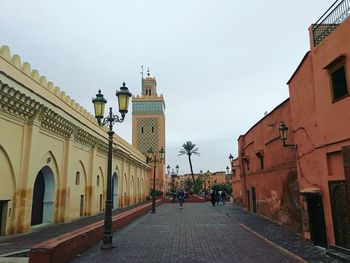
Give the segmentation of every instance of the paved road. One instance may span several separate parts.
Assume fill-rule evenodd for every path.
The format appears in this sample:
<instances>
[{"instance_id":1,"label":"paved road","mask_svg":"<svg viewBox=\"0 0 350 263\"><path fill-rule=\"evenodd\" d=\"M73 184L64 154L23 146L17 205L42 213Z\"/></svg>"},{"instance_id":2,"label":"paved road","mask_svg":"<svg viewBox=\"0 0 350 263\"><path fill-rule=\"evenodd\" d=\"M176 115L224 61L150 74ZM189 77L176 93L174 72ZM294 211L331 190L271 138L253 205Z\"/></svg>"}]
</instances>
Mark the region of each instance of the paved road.
<instances>
[{"instance_id":1,"label":"paved road","mask_svg":"<svg viewBox=\"0 0 350 263\"><path fill-rule=\"evenodd\" d=\"M278 225L268 220L246 212L240 208L228 204L211 207L209 203L198 204L185 204L185 208L181 209L175 204L164 204L157 208L157 214L148 214L138 219L126 227L114 234L114 242L117 248L109 250L101 250L99 243L70 262L77 263L84 262L126 262L130 263L143 262L232 262L249 263L260 262L277 263L286 262L338 262L324 255L324 251L304 242L301 237ZM282 240L287 240L288 247L284 248L282 243L278 244Z\"/></svg>"}]
</instances>

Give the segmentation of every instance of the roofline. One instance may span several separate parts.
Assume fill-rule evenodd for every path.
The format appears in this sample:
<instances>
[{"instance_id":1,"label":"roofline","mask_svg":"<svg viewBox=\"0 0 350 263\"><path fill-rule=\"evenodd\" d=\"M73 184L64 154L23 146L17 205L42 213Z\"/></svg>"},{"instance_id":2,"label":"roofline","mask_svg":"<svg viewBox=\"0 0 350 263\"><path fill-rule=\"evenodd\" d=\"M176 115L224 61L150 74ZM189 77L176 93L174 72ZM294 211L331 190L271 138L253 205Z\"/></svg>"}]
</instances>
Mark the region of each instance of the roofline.
<instances>
[{"instance_id":1,"label":"roofline","mask_svg":"<svg viewBox=\"0 0 350 263\"><path fill-rule=\"evenodd\" d=\"M306 59L311 52L312 51L308 51L304 56L294 72L290 78L287 82L286 84L289 85L289 84L296 74Z\"/></svg>"},{"instance_id":2,"label":"roofline","mask_svg":"<svg viewBox=\"0 0 350 263\"><path fill-rule=\"evenodd\" d=\"M239 141L240 137L246 136L254 127L255 127L260 123L266 118L270 115L276 110L286 103L291 99L289 97L286 99L278 105L270 112L262 118L251 127L244 135L240 135L238 139Z\"/></svg>"}]
</instances>

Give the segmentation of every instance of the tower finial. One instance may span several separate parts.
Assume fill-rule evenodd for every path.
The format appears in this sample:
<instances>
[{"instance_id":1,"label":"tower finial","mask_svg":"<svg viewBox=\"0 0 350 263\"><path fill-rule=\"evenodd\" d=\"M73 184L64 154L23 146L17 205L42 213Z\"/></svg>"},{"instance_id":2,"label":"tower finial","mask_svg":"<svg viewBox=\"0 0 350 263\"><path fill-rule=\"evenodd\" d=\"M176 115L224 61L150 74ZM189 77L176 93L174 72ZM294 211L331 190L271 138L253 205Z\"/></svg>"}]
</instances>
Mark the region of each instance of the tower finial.
<instances>
[{"instance_id":1,"label":"tower finial","mask_svg":"<svg viewBox=\"0 0 350 263\"><path fill-rule=\"evenodd\" d=\"M149 78L150 75L150 71L148 67L147 69L147 75Z\"/></svg>"}]
</instances>

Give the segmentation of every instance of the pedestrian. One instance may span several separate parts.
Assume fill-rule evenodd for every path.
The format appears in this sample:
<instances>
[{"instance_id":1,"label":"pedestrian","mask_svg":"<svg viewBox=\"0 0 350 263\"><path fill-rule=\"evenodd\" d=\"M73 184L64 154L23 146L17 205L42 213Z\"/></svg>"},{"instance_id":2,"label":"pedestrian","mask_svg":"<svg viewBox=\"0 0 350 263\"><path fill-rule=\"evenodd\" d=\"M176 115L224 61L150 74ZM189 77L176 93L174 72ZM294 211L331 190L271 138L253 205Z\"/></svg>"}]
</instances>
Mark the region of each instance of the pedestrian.
<instances>
[{"instance_id":1,"label":"pedestrian","mask_svg":"<svg viewBox=\"0 0 350 263\"><path fill-rule=\"evenodd\" d=\"M218 205L219 205L220 193L217 191L215 191L216 203Z\"/></svg>"},{"instance_id":2,"label":"pedestrian","mask_svg":"<svg viewBox=\"0 0 350 263\"><path fill-rule=\"evenodd\" d=\"M176 193L174 190L172 197L172 202L175 203L176 197Z\"/></svg>"},{"instance_id":3,"label":"pedestrian","mask_svg":"<svg viewBox=\"0 0 350 263\"><path fill-rule=\"evenodd\" d=\"M215 206L216 200L216 191L213 190L211 194L211 201L213 208Z\"/></svg>"},{"instance_id":4,"label":"pedestrian","mask_svg":"<svg viewBox=\"0 0 350 263\"><path fill-rule=\"evenodd\" d=\"M221 197L223 205L225 205L226 192L223 190L221 193Z\"/></svg>"},{"instance_id":5,"label":"pedestrian","mask_svg":"<svg viewBox=\"0 0 350 263\"><path fill-rule=\"evenodd\" d=\"M185 200L185 194L183 190L181 189L180 189L177 194L177 197L179 201L180 208L183 208L184 198Z\"/></svg>"}]
</instances>

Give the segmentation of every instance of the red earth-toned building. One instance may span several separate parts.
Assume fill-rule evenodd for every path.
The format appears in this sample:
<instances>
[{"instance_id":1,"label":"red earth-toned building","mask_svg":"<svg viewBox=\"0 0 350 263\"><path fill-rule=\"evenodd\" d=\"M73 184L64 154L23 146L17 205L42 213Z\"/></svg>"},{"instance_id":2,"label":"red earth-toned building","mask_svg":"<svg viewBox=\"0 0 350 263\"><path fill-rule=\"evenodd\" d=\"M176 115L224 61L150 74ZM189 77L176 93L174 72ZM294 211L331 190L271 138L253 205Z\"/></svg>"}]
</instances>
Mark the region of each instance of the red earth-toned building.
<instances>
[{"instance_id":1,"label":"red earth-toned building","mask_svg":"<svg viewBox=\"0 0 350 263\"><path fill-rule=\"evenodd\" d=\"M238 139L239 161L241 176L235 185L241 185L243 205L248 209L303 231L305 239L311 239L315 245L327 248L334 246L350 249L350 104L349 88L350 68L350 0L337 1L314 25L309 28L310 38L310 48L288 82L290 97L263 118ZM287 138L282 142L279 132L282 123L288 129Z\"/></svg>"},{"instance_id":2,"label":"red earth-toned building","mask_svg":"<svg viewBox=\"0 0 350 263\"><path fill-rule=\"evenodd\" d=\"M310 36L310 51L306 53L300 64L291 78L288 82L290 95L292 121L285 125L290 125L297 151L298 180L303 210L303 223L304 237L312 239L315 245L326 247L334 245L350 249L350 219L349 215L350 205L350 107L349 87L350 67L350 20L348 16L350 12L350 1L341 1L339 5L325 15L324 19L309 28Z\"/></svg>"},{"instance_id":3,"label":"red earth-toned building","mask_svg":"<svg viewBox=\"0 0 350 263\"><path fill-rule=\"evenodd\" d=\"M243 204L248 210L265 216L294 228L297 231L301 231L301 209L299 199L299 194L296 165L296 153L294 147L284 147L279 135L279 126L281 122L291 123L290 100L288 99L279 105L271 112L265 116L238 139L239 151L239 163L241 170L241 181ZM293 143L293 139L291 135L287 143Z\"/></svg>"}]
</instances>

